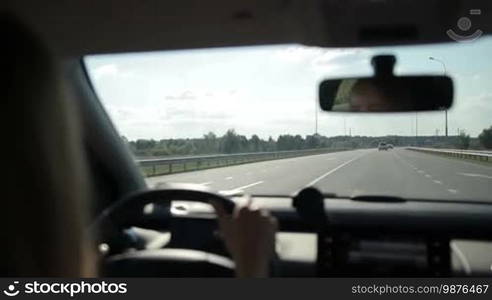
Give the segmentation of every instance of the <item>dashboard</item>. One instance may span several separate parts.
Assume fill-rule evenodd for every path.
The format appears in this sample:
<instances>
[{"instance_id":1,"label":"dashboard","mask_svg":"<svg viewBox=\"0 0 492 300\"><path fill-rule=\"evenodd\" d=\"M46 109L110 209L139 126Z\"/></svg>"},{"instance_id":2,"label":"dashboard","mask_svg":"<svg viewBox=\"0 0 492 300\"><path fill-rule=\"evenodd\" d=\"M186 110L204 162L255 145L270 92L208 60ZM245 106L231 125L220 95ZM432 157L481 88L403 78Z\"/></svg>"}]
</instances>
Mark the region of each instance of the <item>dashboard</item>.
<instances>
[{"instance_id":1,"label":"dashboard","mask_svg":"<svg viewBox=\"0 0 492 300\"><path fill-rule=\"evenodd\" d=\"M285 197L257 196L252 199L256 205L268 209L279 221L280 229L277 235L276 248L277 257L274 263L274 276L283 277L439 277L462 276L492 276L492 228L491 224L492 206L486 203L410 200L389 201L385 199L358 199L324 198L316 205L322 205L322 213L312 210L312 216L297 205L295 199ZM173 201L171 208L149 203L144 209L147 220L147 229L131 228L133 234L146 239L143 248L177 248L201 250L220 255L228 256L218 235L214 211L208 204L186 201ZM173 215L168 224L159 223L165 213ZM233 197L233 201L240 205L243 198Z\"/></svg>"}]
</instances>

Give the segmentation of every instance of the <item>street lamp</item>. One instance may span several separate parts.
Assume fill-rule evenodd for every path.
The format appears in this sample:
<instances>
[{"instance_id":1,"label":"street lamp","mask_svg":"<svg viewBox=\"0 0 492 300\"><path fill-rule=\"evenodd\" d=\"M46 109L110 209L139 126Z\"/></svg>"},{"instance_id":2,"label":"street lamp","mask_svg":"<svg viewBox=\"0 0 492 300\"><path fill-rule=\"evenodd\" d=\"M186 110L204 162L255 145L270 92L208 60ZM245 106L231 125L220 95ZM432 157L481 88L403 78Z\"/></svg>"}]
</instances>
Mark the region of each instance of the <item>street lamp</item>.
<instances>
[{"instance_id":1,"label":"street lamp","mask_svg":"<svg viewBox=\"0 0 492 300\"><path fill-rule=\"evenodd\" d=\"M430 60L433 60L438 62L442 64L443 68L443 72L445 72L442 74L446 75L447 73L446 67L444 62L441 60L433 57L429 57Z\"/></svg>"},{"instance_id":2,"label":"street lamp","mask_svg":"<svg viewBox=\"0 0 492 300\"><path fill-rule=\"evenodd\" d=\"M344 125L344 136L346 136L346 117L343 117Z\"/></svg>"},{"instance_id":3,"label":"street lamp","mask_svg":"<svg viewBox=\"0 0 492 300\"><path fill-rule=\"evenodd\" d=\"M319 134L318 133L318 104L316 100L315 102L315 135Z\"/></svg>"},{"instance_id":4,"label":"street lamp","mask_svg":"<svg viewBox=\"0 0 492 300\"><path fill-rule=\"evenodd\" d=\"M447 73L446 67L444 62L442 60L435 58L431 56L429 59L430 60L436 61L442 64L443 70L443 75L446 75ZM447 138L448 134L448 124L447 107L445 110L445 135Z\"/></svg>"}]
</instances>

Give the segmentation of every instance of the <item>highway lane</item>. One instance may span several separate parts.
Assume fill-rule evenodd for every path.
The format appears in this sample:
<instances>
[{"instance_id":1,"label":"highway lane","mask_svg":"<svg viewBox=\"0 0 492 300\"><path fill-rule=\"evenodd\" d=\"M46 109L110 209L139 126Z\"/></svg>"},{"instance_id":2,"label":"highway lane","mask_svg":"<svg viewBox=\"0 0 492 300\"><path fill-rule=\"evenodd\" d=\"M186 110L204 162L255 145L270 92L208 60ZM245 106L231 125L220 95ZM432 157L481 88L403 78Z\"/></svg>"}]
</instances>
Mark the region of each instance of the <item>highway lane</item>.
<instances>
[{"instance_id":1,"label":"highway lane","mask_svg":"<svg viewBox=\"0 0 492 300\"><path fill-rule=\"evenodd\" d=\"M492 166L463 160L436 155L427 154L413 151L403 151L399 152L394 152L404 161L421 175L423 175L437 185L442 185L443 189L452 194L454 199L466 199L487 200L492 201Z\"/></svg>"},{"instance_id":2,"label":"highway lane","mask_svg":"<svg viewBox=\"0 0 492 300\"><path fill-rule=\"evenodd\" d=\"M148 178L147 182L152 186L161 182L185 182L203 184L213 189L221 191L226 191L238 189L243 189L248 192L253 193L286 195L301 189L311 181L327 171L335 168L339 165L344 162L365 154L369 150L357 150L316 155L261 162L248 164L183 173Z\"/></svg>"},{"instance_id":3,"label":"highway lane","mask_svg":"<svg viewBox=\"0 0 492 300\"><path fill-rule=\"evenodd\" d=\"M252 194L275 195L291 195L306 186L313 185L328 193L334 193L341 196L370 195L391 195L412 198L454 199L473 200L492 200L492 167L445 157L402 149L395 149L388 151L378 151L374 149L365 149L262 162L184 173L147 178L150 187L163 182L186 182L202 184L219 191L242 190Z\"/></svg>"}]
</instances>

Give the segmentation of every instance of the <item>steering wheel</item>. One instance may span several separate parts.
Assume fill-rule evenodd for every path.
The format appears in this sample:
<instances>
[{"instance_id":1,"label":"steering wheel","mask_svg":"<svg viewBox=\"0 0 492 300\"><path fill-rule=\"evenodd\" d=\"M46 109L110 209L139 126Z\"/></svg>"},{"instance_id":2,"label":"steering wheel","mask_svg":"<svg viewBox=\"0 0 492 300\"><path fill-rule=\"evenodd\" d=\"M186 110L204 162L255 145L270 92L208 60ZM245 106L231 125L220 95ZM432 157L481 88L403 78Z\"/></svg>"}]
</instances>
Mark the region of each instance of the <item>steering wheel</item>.
<instances>
[{"instance_id":1,"label":"steering wheel","mask_svg":"<svg viewBox=\"0 0 492 300\"><path fill-rule=\"evenodd\" d=\"M227 213L233 213L236 204L231 200L215 193L202 185L186 184L166 184L162 189L141 191L130 194L106 209L99 215L91 226L91 232L100 237L100 242L109 243L109 247L118 246L117 237L121 237L125 229L135 226L145 227L148 217L144 213L146 205L157 204L166 207L166 214L158 216L160 224L167 224L172 217L170 208L173 200L189 201L207 203L214 201L221 203ZM118 253L104 259L103 270L104 276L141 276L164 277L211 277L215 276L224 277L234 276L234 263L228 258L198 250L164 248L155 250L145 250Z\"/></svg>"}]
</instances>

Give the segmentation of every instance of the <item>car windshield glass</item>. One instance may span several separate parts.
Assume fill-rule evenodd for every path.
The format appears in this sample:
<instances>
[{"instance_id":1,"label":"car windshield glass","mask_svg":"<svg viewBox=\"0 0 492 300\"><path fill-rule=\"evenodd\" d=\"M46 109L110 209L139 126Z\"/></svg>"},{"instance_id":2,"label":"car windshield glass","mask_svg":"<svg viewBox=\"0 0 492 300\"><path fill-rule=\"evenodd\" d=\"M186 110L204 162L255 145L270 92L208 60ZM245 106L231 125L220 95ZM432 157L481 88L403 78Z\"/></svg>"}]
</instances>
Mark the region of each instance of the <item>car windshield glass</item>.
<instances>
[{"instance_id":1,"label":"car windshield glass","mask_svg":"<svg viewBox=\"0 0 492 300\"><path fill-rule=\"evenodd\" d=\"M339 196L380 195L430 199L492 200L490 189L492 182L491 153L486 149L491 147L492 103L492 62L489 58L492 47L492 39L484 37L474 42L415 46L329 49L290 44L231 48L218 48L140 53L94 55L83 57L88 73L97 94L124 141L132 152L150 186L154 187L164 182L181 182L201 184L221 192L242 191L256 195L290 195L306 186L314 185L326 193L333 193ZM376 54L394 54L397 59L395 74L446 74L454 80L455 94L453 107L446 111L399 113L329 113L320 110L317 96L320 80L332 78L373 75L369 60Z\"/></svg>"}]
</instances>

